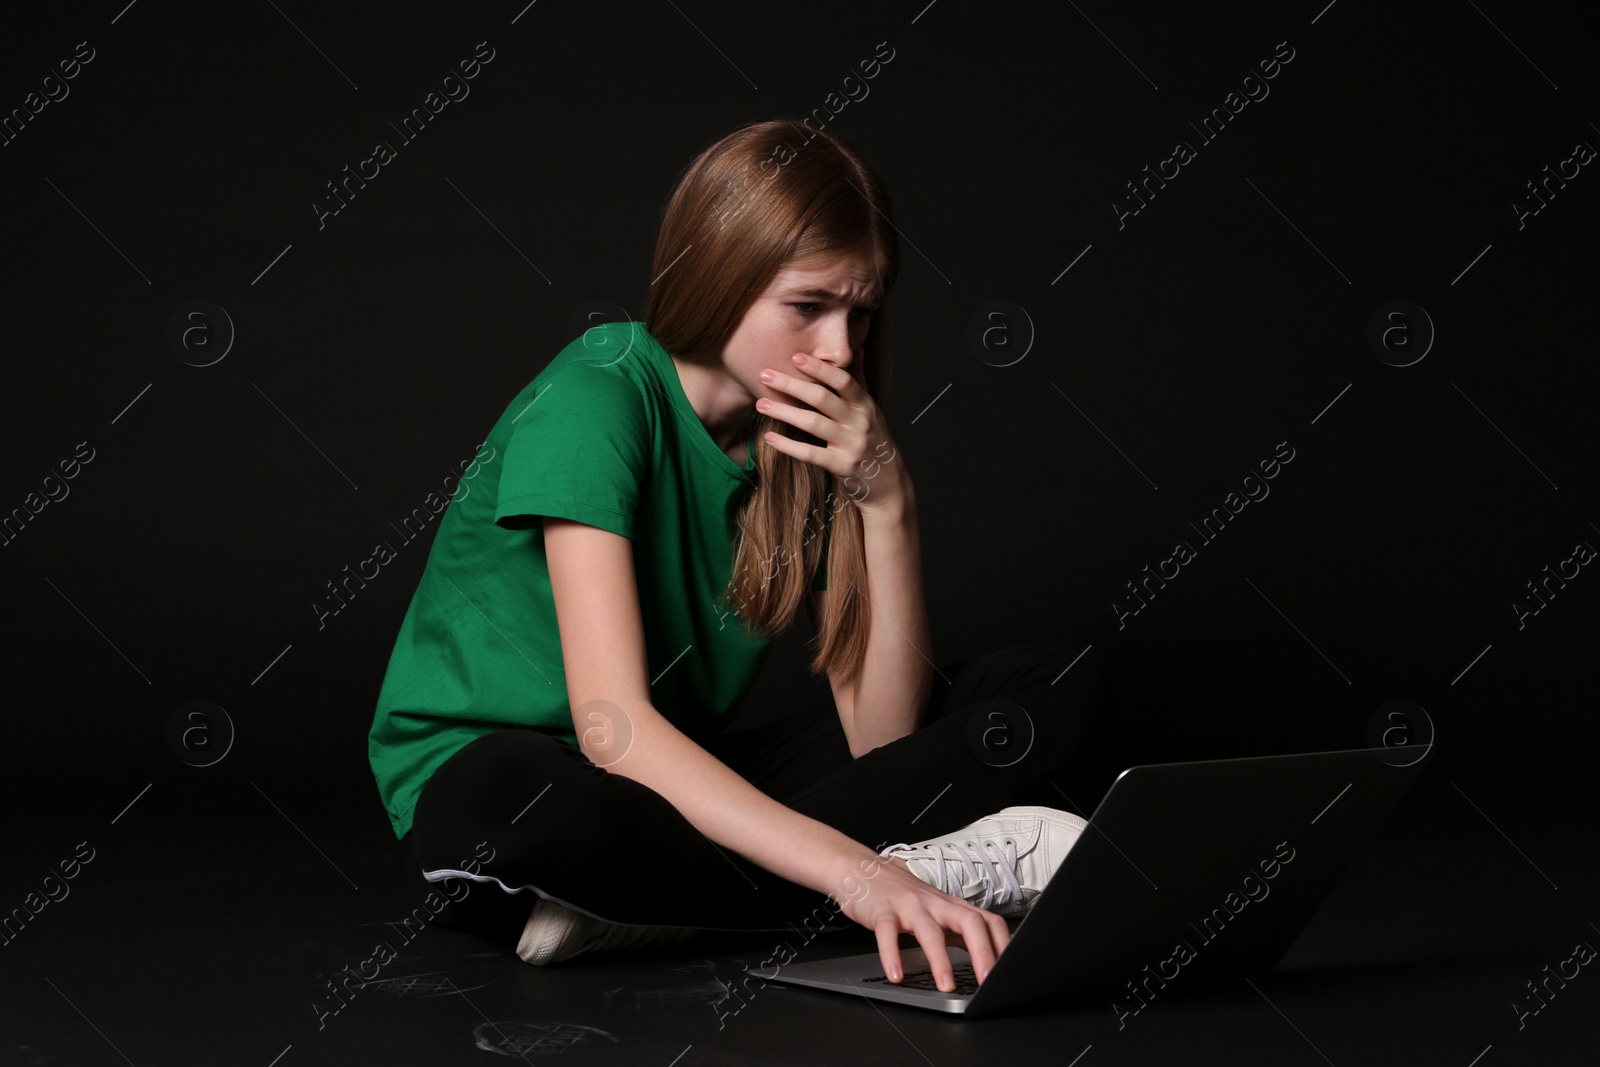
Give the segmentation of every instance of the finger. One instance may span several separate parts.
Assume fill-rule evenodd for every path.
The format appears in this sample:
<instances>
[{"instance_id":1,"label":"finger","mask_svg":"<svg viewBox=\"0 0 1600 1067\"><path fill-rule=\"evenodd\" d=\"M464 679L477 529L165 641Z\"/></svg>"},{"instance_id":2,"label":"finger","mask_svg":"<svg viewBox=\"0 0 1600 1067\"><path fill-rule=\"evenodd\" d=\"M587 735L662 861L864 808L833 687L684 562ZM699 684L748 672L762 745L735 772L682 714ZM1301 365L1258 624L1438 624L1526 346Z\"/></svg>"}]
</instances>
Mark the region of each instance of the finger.
<instances>
[{"instance_id":1,"label":"finger","mask_svg":"<svg viewBox=\"0 0 1600 1067\"><path fill-rule=\"evenodd\" d=\"M791 366L799 369L803 373L821 382L837 395L844 398L858 400L867 392L862 373L862 365L859 357L852 360L848 368L841 367L833 362L812 356L805 356L805 363L796 363L791 356Z\"/></svg>"},{"instance_id":2,"label":"finger","mask_svg":"<svg viewBox=\"0 0 1600 1067\"><path fill-rule=\"evenodd\" d=\"M854 380L847 371L826 360L808 356L803 353L797 353L791 360L791 365L813 378L832 387L834 391L844 387L847 380L853 382Z\"/></svg>"},{"instance_id":3,"label":"finger","mask_svg":"<svg viewBox=\"0 0 1600 1067\"><path fill-rule=\"evenodd\" d=\"M774 431L770 431L761 437L763 442L778 451L802 461L835 473L826 461L828 454L827 449L804 442Z\"/></svg>"},{"instance_id":4,"label":"finger","mask_svg":"<svg viewBox=\"0 0 1600 1067\"><path fill-rule=\"evenodd\" d=\"M997 956L1005 950L1011 940L1010 929L1003 917L991 912L985 912L984 916L991 929L994 944L997 952Z\"/></svg>"},{"instance_id":5,"label":"finger","mask_svg":"<svg viewBox=\"0 0 1600 1067\"><path fill-rule=\"evenodd\" d=\"M757 412L778 418L814 433L816 426L843 425L849 414L848 409L840 406L837 396L825 392L825 398L788 387L788 383L798 383L798 379L789 379L780 389L780 396L759 398L755 405Z\"/></svg>"},{"instance_id":6,"label":"finger","mask_svg":"<svg viewBox=\"0 0 1600 1067\"><path fill-rule=\"evenodd\" d=\"M898 983L903 977L898 939L899 935L897 927L892 923L886 923L876 928L875 932L879 950L880 958L885 974L891 982Z\"/></svg>"},{"instance_id":7,"label":"finger","mask_svg":"<svg viewBox=\"0 0 1600 1067\"><path fill-rule=\"evenodd\" d=\"M768 398L762 398L755 403L758 412L792 425L825 441L837 443L842 425L819 410L797 406Z\"/></svg>"},{"instance_id":8,"label":"finger","mask_svg":"<svg viewBox=\"0 0 1600 1067\"><path fill-rule=\"evenodd\" d=\"M944 939L944 928L931 925L918 926L914 932L929 962L929 967L939 991L949 993L955 990L953 968Z\"/></svg>"},{"instance_id":9,"label":"finger","mask_svg":"<svg viewBox=\"0 0 1600 1067\"><path fill-rule=\"evenodd\" d=\"M842 399L841 390L846 388L845 380L854 381L845 371L824 360L809 358L804 366L791 364L789 374L785 374L782 369L774 369L774 379L767 384L797 397L820 409L824 404Z\"/></svg>"},{"instance_id":10,"label":"finger","mask_svg":"<svg viewBox=\"0 0 1600 1067\"><path fill-rule=\"evenodd\" d=\"M984 912L974 909L960 919L960 929L977 979L980 984L992 968L998 955L997 949L992 942L993 932L983 917Z\"/></svg>"}]
</instances>

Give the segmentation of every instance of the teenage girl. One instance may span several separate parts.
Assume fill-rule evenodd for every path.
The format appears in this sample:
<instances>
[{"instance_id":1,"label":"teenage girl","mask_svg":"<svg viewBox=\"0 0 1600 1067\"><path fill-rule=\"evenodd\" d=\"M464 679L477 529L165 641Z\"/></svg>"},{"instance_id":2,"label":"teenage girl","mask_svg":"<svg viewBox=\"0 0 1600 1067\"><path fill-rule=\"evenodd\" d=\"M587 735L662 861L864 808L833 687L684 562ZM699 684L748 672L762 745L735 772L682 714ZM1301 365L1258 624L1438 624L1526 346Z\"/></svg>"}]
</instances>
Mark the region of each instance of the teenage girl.
<instances>
[{"instance_id":1,"label":"teenage girl","mask_svg":"<svg viewBox=\"0 0 1600 1067\"><path fill-rule=\"evenodd\" d=\"M406 855L413 893L441 924L500 936L536 965L590 951L686 939L695 929L792 930L819 915L873 929L888 979L901 981L900 934L914 935L940 990L956 987L947 946L964 946L980 982L1008 942L1007 918L1024 913L1084 826L1057 806L1109 709L1103 673L1083 642L1051 638L935 666L924 602L916 491L879 403L889 372L889 295L898 271L898 236L882 180L840 136L774 120L741 127L710 146L682 174L663 212L643 321L602 324L569 345L508 406L469 465L442 520L388 665L368 746L380 794ZM829 680L829 703L759 729L721 732L758 675L770 642L805 604L817 635L811 670Z\"/></svg>"}]
</instances>

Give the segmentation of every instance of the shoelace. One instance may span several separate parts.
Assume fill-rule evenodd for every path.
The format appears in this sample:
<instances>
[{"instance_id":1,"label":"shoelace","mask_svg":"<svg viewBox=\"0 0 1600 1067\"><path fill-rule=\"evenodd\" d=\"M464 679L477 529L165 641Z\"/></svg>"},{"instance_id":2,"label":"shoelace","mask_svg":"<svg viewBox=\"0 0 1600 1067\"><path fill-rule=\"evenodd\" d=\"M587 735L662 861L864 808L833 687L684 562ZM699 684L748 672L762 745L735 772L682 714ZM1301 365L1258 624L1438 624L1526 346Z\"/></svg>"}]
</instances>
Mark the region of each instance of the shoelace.
<instances>
[{"instance_id":1,"label":"shoelace","mask_svg":"<svg viewBox=\"0 0 1600 1067\"><path fill-rule=\"evenodd\" d=\"M964 875L977 877L980 862L987 871L982 900L977 906L984 910L1005 905L1009 901L1022 902L1022 889L1016 871L1017 853L1015 839L1003 838L1003 853L992 840L932 843L919 846L922 851L930 852L930 856L905 856L906 863L932 864L935 888L957 896L968 879L957 876ZM897 849L909 847L901 844ZM950 888L953 881L955 889Z\"/></svg>"}]
</instances>

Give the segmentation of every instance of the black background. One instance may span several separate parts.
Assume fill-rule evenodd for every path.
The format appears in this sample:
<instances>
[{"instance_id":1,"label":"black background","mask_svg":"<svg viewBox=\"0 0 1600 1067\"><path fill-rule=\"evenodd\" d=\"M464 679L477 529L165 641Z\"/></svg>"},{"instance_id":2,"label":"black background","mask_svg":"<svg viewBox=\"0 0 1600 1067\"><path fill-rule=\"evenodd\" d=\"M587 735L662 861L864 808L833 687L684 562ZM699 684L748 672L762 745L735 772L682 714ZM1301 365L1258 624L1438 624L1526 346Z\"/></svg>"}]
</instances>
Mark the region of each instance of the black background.
<instances>
[{"instance_id":1,"label":"black background","mask_svg":"<svg viewBox=\"0 0 1600 1067\"><path fill-rule=\"evenodd\" d=\"M1600 136L1587 122L1587 37L1556 13L1502 26L1527 59L1476 10L1341 4L1321 15L1274 6L1086 12L1117 48L1079 16L1009 9L818 7L776 14L539 4L523 13L488 5L347 8L296 21L314 47L276 10L157 5L71 11L5 40L10 108L83 39L97 55L0 155L9 234L1 498L9 512L84 440L96 457L7 547L15 780L98 783L73 792L96 810L134 783L302 775L336 803L375 806L363 741L391 646L432 537L412 543L321 630L311 605L467 458L508 401L566 343L573 310L600 299L640 315L658 216L674 178L697 152L742 121L807 114L886 40L895 56L833 122L882 169L904 238L889 422L919 492L934 659L941 664L1040 633L1078 633L1120 665L1121 696L1180 751L1361 745L1373 709L1393 698L1420 704L1467 792L1563 797L1596 739L1595 593L1586 568L1520 628L1511 602L1596 530L1592 233L1587 167L1519 230L1521 186ZM220 704L239 732L228 760L199 775L167 751L166 719L190 698ZM1425 307L1438 335L1420 363L1395 368L1366 345L1367 317L1395 298ZM195 298L222 305L238 334L224 360L188 366L166 344L168 316ZM409 145L390 129L483 40L496 56ZM1210 144L1190 129L1286 40L1295 56ZM1192 529L1286 440L1296 456L1211 544ZM1111 204L1183 138L1198 156L1121 228ZM1183 539L1198 557L1122 627L1111 603ZM748 722L783 711L803 674L797 631L744 707ZM398 156L320 228L313 204L382 139ZM1006 352L979 359L966 342L970 318L991 299L1021 306Z\"/></svg>"},{"instance_id":2,"label":"black background","mask_svg":"<svg viewBox=\"0 0 1600 1067\"><path fill-rule=\"evenodd\" d=\"M311 603L474 452L507 401L568 342L573 311L597 299L641 315L657 221L675 177L709 143L746 121L807 115L886 40L895 56L834 121L887 179L903 241L889 425L917 486L934 659L941 664L1037 636L1075 634L1109 656L1126 716L1152 754L1187 756L1359 746L1384 701L1414 701L1435 728L1438 762L1418 789L1495 840L1495 864L1545 823L1571 823L1592 844L1597 590L1588 566L1521 628L1511 603L1583 542L1597 546L1594 239L1600 180L1587 165L1520 227L1514 202L1581 142L1600 147L1591 25L1581 4L1029 5L465 4L217 5L143 0L10 15L0 45L0 108L8 113L86 39L96 56L0 153L5 219L0 508L9 513L85 440L96 458L4 548L8 832L47 861L127 808L157 822L220 807L245 820L291 817L306 836L347 815L392 843L366 760L366 735L392 642L427 555L417 540L320 631ZM753 724L826 694L803 670L804 621L778 644L739 721ZM196 698L222 706L237 733L225 759L202 769L179 761L167 738L174 709ZM167 343L168 317L191 299L224 307L238 335L220 363L195 368ZM1365 340L1374 309L1402 298L1425 309L1438 335L1419 363L1392 367ZM411 144L390 129L484 40L496 56ZM1211 545L1190 530L1283 442L1295 456ZM1210 144L1190 129L1286 40L1295 56ZM1112 602L1183 540L1200 551L1143 611L1119 624ZM1112 204L1180 139L1198 156L1120 228ZM382 139L398 157L320 229L313 204ZM1002 367L967 344L974 313L994 299L1020 307ZM17 893L37 879L19 860Z\"/></svg>"}]
</instances>

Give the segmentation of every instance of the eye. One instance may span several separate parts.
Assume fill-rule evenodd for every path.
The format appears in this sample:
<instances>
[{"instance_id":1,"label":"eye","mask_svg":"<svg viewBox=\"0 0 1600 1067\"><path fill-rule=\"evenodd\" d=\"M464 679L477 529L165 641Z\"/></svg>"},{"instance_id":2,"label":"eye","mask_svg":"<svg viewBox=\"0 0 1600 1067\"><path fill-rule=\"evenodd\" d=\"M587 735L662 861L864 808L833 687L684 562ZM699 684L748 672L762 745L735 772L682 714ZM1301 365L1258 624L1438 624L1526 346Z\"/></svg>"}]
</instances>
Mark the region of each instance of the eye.
<instances>
[{"instance_id":1,"label":"eye","mask_svg":"<svg viewBox=\"0 0 1600 1067\"><path fill-rule=\"evenodd\" d=\"M817 302L797 302L790 304L804 317L810 317L819 313L823 306ZM859 322L869 319L877 312L878 308L874 307L853 307L850 313L852 320Z\"/></svg>"}]
</instances>

